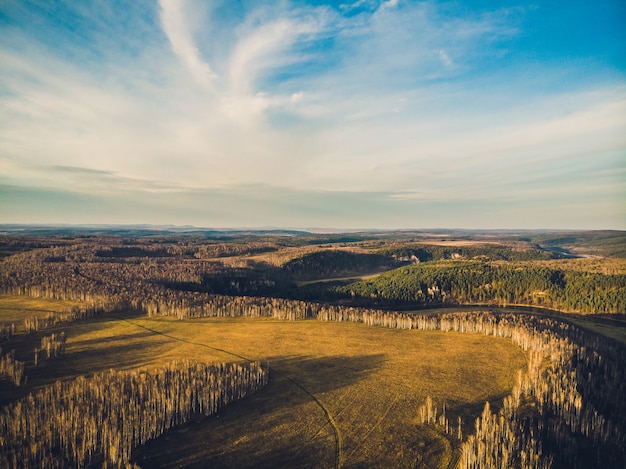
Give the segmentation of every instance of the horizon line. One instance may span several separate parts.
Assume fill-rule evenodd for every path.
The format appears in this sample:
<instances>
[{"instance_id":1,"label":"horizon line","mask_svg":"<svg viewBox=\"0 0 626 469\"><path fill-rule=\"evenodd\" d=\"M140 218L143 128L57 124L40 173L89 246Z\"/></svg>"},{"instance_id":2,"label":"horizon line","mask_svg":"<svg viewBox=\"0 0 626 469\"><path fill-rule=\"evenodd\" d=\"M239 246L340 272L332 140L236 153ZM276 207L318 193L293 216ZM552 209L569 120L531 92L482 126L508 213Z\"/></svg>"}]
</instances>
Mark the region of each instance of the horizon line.
<instances>
[{"instance_id":1,"label":"horizon line","mask_svg":"<svg viewBox=\"0 0 626 469\"><path fill-rule=\"evenodd\" d=\"M384 228L341 228L323 227L271 226L199 226L188 224L181 225L173 224L128 223L21 223L1 222L0 230L32 228L62 228L95 229L113 229L117 228L161 231L165 232L170 229L178 230L182 233L197 231L228 231L235 232L248 231L257 232L270 231L287 232L294 231L312 234L370 233L413 232L427 233L432 232L439 234L443 232L488 233L507 232L511 233L522 232L619 232L626 233L626 230L610 228L585 229L581 228L469 228L457 227L453 228L439 227L414 228L408 227Z\"/></svg>"}]
</instances>

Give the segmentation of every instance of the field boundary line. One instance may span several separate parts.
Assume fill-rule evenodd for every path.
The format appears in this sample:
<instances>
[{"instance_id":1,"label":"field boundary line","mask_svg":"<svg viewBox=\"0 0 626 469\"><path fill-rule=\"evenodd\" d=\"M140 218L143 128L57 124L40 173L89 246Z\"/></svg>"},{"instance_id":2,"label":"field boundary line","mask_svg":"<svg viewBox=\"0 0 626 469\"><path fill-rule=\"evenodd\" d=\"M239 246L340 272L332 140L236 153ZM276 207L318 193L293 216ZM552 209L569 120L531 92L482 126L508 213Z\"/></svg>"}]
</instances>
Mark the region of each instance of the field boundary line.
<instances>
[{"instance_id":1,"label":"field boundary line","mask_svg":"<svg viewBox=\"0 0 626 469\"><path fill-rule=\"evenodd\" d=\"M136 326L144 329L156 334L178 341L193 345L201 346L206 348L224 353L247 361L252 362L257 361L251 359L226 350L210 346L210 345L174 336L151 328L135 322L129 319L121 317L115 316L111 316L116 318L127 322Z\"/></svg>"}]
</instances>

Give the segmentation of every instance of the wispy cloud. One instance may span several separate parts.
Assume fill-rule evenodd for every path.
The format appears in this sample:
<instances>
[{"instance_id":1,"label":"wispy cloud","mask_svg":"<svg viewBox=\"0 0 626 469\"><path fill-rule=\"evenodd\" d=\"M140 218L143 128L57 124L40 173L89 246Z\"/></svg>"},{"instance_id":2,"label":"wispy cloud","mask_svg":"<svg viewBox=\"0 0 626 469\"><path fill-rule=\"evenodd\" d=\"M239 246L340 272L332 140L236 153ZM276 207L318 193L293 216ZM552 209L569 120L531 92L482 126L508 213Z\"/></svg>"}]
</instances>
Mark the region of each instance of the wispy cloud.
<instances>
[{"instance_id":1,"label":"wispy cloud","mask_svg":"<svg viewBox=\"0 0 626 469\"><path fill-rule=\"evenodd\" d=\"M531 30L523 30L533 11L520 9L464 10L461 14L435 2L354 1L338 7L300 2L206 3L189 0L160 0L159 4L137 2L130 18L103 1L87 8L81 3L66 2L44 11L26 3L6 2L6 22L0 31L0 180L12 185L108 194L115 192L177 194L172 200L216 201L243 214L241 204L263 192L273 194L266 202L293 212L276 201L279 193L311 215L344 203L355 212L356 197L390 223L409 209L435 218L433 206L444 206L450 218L461 213L452 204L484 204L492 196L536 206L537 195L563 205L563 194L580 204L587 196L615 204L624 181L601 174L623 174L626 149L626 83L618 71L583 68L575 62L542 62L514 49ZM58 40L54 49L43 40L47 35ZM243 187L256 187L254 195ZM306 198L317 201L309 208Z\"/></svg>"},{"instance_id":2,"label":"wispy cloud","mask_svg":"<svg viewBox=\"0 0 626 469\"><path fill-rule=\"evenodd\" d=\"M102 193L107 192L119 192L123 191L130 192L167 193L187 191L190 188L184 188L180 186L153 180L134 178L123 176L113 171L71 166L53 166L49 168L45 168L49 173L53 174L57 182L68 183L75 191L86 192L98 192Z\"/></svg>"},{"instance_id":3,"label":"wispy cloud","mask_svg":"<svg viewBox=\"0 0 626 469\"><path fill-rule=\"evenodd\" d=\"M186 21L185 14L183 10L184 0L160 0L159 3L161 9L161 13L160 17L163 29L175 53L189 70L195 79L203 85L211 85L216 75L209 65L202 58L198 49L195 44Z\"/></svg>"}]
</instances>

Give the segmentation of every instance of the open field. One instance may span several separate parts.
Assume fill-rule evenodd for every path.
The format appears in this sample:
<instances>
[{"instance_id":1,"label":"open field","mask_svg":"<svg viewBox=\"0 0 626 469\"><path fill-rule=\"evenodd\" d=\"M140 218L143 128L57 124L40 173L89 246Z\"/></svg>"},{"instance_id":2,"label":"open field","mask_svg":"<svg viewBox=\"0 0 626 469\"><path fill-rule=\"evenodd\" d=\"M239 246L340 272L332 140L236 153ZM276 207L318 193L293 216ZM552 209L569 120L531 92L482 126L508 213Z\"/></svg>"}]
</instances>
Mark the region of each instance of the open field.
<instances>
[{"instance_id":1,"label":"open field","mask_svg":"<svg viewBox=\"0 0 626 469\"><path fill-rule=\"evenodd\" d=\"M358 276L352 276L332 278L328 278L317 280L299 281L293 282L299 287L305 286L307 285L328 283L337 282L347 282L369 280L379 276L382 272Z\"/></svg>"},{"instance_id":2,"label":"open field","mask_svg":"<svg viewBox=\"0 0 626 469\"><path fill-rule=\"evenodd\" d=\"M516 370L525 367L525 355L507 340L476 335L385 329L350 323L330 323L311 320L290 322L267 319L207 319L183 321L117 315L59 327L69 336L66 355L34 368L26 350L38 337L20 336L18 359L27 359L28 384L17 392L12 384L1 382L3 401L52 381L112 368L127 369L156 365L174 359L189 358L217 362L256 359L269 361L271 368L270 384L259 393L225 409L219 416L187 424L146 445L137 452L137 462L144 467L332 467L337 463L344 467L447 467L454 455L448 439L429 428L419 426L417 409L429 394L439 404L445 402L450 417L462 416L468 432L486 399L496 403L511 390ZM16 298L3 296L0 300L0 316L15 315ZM26 310L30 299L20 298L19 307ZM43 300L31 300L36 303L41 309Z\"/></svg>"},{"instance_id":3,"label":"open field","mask_svg":"<svg viewBox=\"0 0 626 469\"><path fill-rule=\"evenodd\" d=\"M52 312L63 312L77 304L77 302L73 301L57 300L48 298L44 299L13 295L0 295L0 324L8 325L14 322L18 333L24 331L23 322L24 317L43 317Z\"/></svg>"}]
</instances>

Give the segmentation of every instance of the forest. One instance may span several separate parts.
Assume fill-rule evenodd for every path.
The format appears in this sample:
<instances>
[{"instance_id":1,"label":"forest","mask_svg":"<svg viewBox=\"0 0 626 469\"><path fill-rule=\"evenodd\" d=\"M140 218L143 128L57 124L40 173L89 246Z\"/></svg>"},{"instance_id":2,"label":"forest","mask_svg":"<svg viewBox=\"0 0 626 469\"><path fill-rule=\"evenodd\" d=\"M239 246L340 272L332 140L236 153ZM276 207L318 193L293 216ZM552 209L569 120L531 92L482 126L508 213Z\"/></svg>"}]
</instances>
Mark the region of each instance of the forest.
<instances>
[{"instance_id":1,"label":"forest","mask_svg":"<svg viewBox=\"0 0 626 469\"><path fill-rule=\"evenodd\" d=\"M621 397L626 393L626 343L596 332L608 324L622 331L626 306L626 266L618 240L626 244L625 234L599 232L595 245L593 233L452 233L352 233L348 235L317 235L309 233L140 233L10 233L0 237L0 306L25 299L43 302L44 308L8 308L0 327L0 459L2 467L126 467L142 465L135 457L148 442L200 418L208 419L223 407L237 406L265 388L272 389L272 379L286 379L322 410L335 445L331 467L349 467L363 441L347 454L338 418L323 401L329 390L314 392L307 387L309 375L285 376L284 358L216 345L201 345L228 360L170 355L123 369L94 370L86 374L64 375L67 360L78 360L84 332L112 320L141 326L144 335L165 340L187 322L219 328L277 327L283 323L318 324L307 337L314 343L324 323L339 323L417 333L401 340L419 340L420 333L455 334L505 339L522 352L526 366L510 372L508 391L471 406L436 395L421 395L420 378L410 382L417 399L411 408L416 422L405 429L407 447L397 454L416 452L419 461L436 461L410 442L412 432L416 441L428 432L448 449L444 468L575 468L626 467L626 405ZM109 340L133 348L134 338L122 330ZM501 309L512 305L542 308L542 312ZM360 464L377 460L364 452ZM158 327L174 328L159 338ZM467 383L450 384L461 392ZM374 419L386 419L391 407ZM238 339L226 345L241 347ZM610 250L601 247L610 238ZM314 458L306 467L316 467Z\"/></svg>"},{"instance_id":2,"label":"forest","mask_svg":"<svg viewBox=\"0 0 626 469\"><path fill-rule=\"evenodd\" d=\"M363 281L336 288L337 292L348 294L354 297L365 297L382 303L399 304L403 303L416 304L450 303L455 304L488 304L513 305L518 304L542 307L568 312L589 313L618 313L626 311L626 274L606 274L578 271L518 263L498 264L488 264L481 262L462 262L458 263L447 263L419 264L395 270L368 281Z\"/></svg>"}]
</instances>

